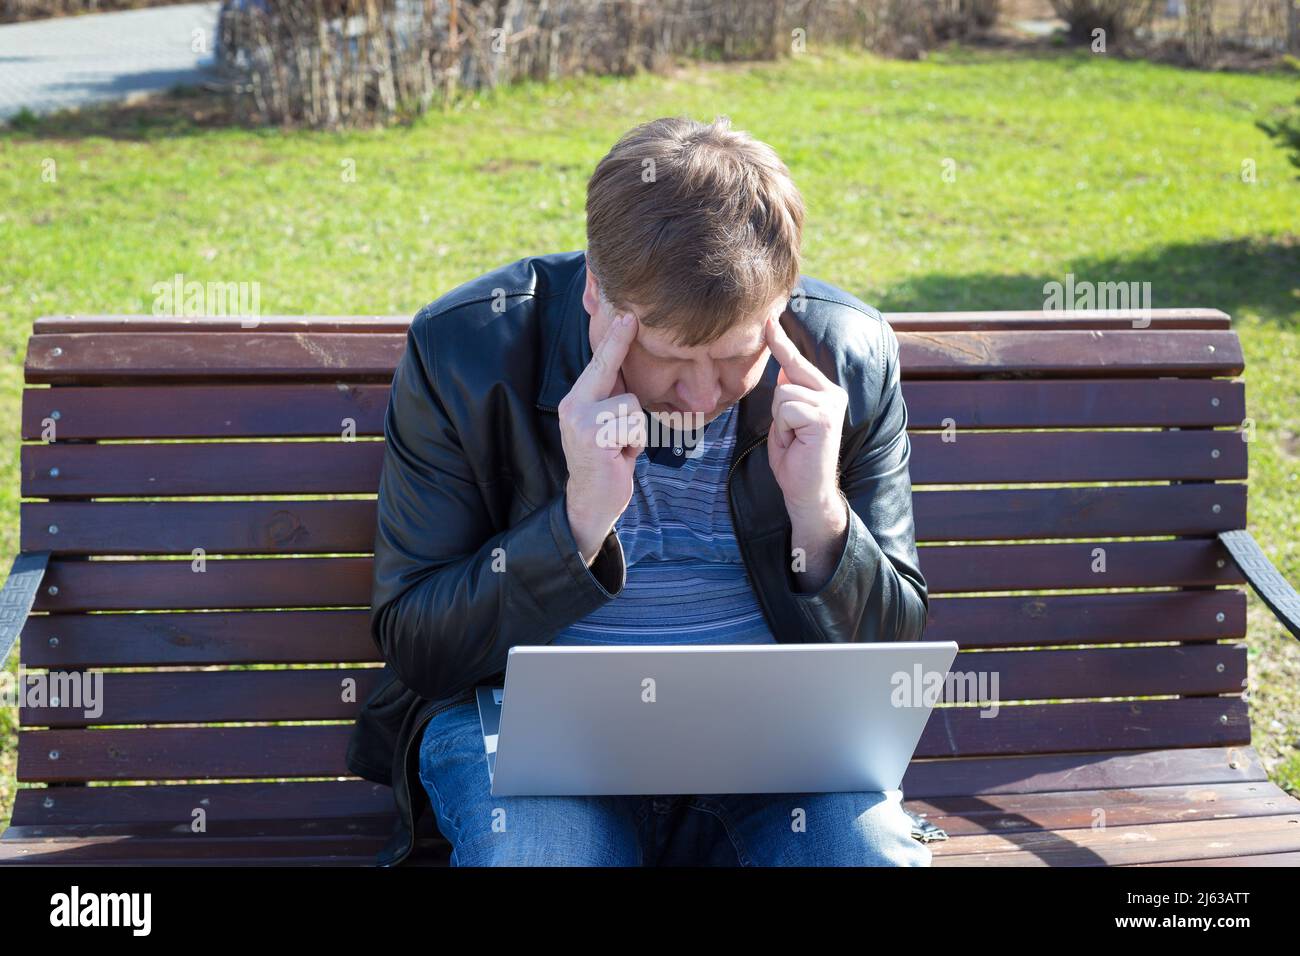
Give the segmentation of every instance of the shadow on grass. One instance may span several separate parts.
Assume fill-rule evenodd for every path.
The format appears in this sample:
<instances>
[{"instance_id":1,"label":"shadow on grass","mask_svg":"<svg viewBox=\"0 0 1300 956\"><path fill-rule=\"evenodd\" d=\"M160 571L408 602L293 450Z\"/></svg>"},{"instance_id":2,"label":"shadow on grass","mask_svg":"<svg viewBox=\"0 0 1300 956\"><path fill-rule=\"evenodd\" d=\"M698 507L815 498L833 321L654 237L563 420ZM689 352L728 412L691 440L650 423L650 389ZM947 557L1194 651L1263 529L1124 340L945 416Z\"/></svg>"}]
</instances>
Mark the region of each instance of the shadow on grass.
<instances>
[{"instance_id":1,"label":"shadow on grass","mask_svg":"<svg viewBox=\"0 0 1300 956\"><path fill-rule=\"evenodd\" d=\"M1060 274L924 274L907 279L888 289L872 303L882 311L997 310L1036 309L1044 308L1044 284L1050 282L1066 283L1066 272L1073 273L1076 286L1082 282L1150 282L1150 308L1217 308L1236 318L1249 313L1280 327L1300 330L1300 235L1288 234L1279 236L1163 246L1145 255L1079 258L1065 264Z\"/></svg>"},{"instance_id":2,"label":"shadow on grass","mask_svg":"<svg viewBox=\"0 0 1300 956\"><path fill-rule=\"evenodd\" d=\"M25 112L11 118L7 124L0 125L0 141L22 139L44 139L61 140L97 137L128 141L147 141L172 137L194 136L209 131L231 128L276 133L278 128L261 125L234 104L232 97L212 89L200 87L177 87L167 92L127 102L100 104L38 116Z\"/></svg>"}]
</instances>

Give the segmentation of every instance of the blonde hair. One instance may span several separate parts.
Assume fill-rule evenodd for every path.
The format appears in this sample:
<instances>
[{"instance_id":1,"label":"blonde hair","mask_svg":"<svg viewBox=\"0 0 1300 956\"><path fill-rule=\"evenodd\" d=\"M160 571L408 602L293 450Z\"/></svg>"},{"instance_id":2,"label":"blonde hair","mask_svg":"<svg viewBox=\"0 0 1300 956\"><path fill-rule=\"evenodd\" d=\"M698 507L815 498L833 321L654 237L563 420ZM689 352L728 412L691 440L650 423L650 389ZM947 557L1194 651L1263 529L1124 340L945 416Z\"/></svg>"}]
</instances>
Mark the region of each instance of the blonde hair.
<instances>
[{"instance_id":1,"label":"blonde hair","mask_svg":"<svg viewBox=\"0 0 1300 956\"><path fill-rule=\"evenodd\" d=\"M689 347L715 341L742 320L753 317L780 296L789 296L798 282L804 206L787 168L771 147L731 127L725 115L707 125L685 117L655 119L628 131L598 164L587 186L587 267L597 277L603 297L619 309L635 303L648 310L639 318L646 326L670 329L679 344Z\"/></svg>"}]
</instances>

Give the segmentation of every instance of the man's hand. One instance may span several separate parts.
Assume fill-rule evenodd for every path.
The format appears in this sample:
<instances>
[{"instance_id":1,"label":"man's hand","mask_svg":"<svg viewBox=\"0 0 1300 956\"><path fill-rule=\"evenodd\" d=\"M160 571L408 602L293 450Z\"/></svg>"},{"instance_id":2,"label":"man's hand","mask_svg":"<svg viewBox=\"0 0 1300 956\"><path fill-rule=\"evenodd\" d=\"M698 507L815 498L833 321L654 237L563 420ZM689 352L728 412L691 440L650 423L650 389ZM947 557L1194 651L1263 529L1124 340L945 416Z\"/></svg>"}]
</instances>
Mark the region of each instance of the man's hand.
<instances>
[{"instance_id":1,"label":"man's hand","mask_svg":"<svg viewBox=\"0 0 1300 956\"><path fill-rule=\"evenodd\" d=\"M627 392L620 369L629 348L636 336L637 324L633 315L618 315L589 363L558 407L562 444L569 474L566 490L568 519L583 558L590 566L605 539L631 499L636 458L646 443L644 414L637 397Z\"/></svg>"},{"instance_id":2,"label":"man's hand","mask_svg":"<svg viewBox=\"0 0 1300 956\"><path fill-rule=\"evenodd\" d=\"M848 525L847 508L838 488L838 461L842 428L847 405L847 392L829 379L799 352L777 320L769 320L765 330L766 341L781 367L773 399L768 446L769 464L783 495L792 526L792 563L803 591L814 591L828 579L842 550Z\"/></svg>"}]
</instances>

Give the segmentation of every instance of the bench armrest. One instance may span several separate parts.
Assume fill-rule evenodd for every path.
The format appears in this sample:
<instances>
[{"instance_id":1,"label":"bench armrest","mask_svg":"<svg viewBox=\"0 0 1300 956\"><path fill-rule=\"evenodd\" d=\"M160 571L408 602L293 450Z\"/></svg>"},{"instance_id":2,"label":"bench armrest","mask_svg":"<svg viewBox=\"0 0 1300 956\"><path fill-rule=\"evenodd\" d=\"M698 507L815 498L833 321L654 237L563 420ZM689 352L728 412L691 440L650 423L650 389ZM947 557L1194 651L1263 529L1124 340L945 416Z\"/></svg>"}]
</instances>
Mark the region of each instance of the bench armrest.
<instances>
[{"instance_id":1,"label":"bench armrest","mask_svg":"<svg viewBox=\"0 0 1300 956\"><path fill-rule=\"evenodd\" d=\"M1236 565L1262 600L1283 624L1295 637L1300 638L1300 594L1282 577L1247 530L1233 530L1219 533L1218 538L1226 546Z\"/></svg>"},{"instance_id":2,"label":"bench armrest","mask_svg":"<svg viewBox=\"0 0 1300 956\"><path fill-rule=\"evenodd\" d=\"M33 606L37 590L44 576L50 557L50 551L22 552L16 556L9 575L0 592L0 667L4 666L11 650Z\"/></svg>"}]
</instances>

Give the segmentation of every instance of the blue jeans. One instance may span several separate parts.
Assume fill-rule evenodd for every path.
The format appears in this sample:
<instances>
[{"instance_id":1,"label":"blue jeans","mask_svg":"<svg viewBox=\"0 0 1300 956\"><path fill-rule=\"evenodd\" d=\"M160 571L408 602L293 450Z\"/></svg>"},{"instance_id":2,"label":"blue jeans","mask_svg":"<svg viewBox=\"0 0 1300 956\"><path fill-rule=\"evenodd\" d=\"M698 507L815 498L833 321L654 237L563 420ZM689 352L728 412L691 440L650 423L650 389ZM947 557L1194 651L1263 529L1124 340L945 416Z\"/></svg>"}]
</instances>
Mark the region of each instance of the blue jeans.
<instances>
[{"instance_id":1,"label":"blue jeans","mask_svg":"<svg viewBox=\"0 0 1300 956\"><path fill-rule=\"evenodd\" d=\"M929 866L932 851L910 835L911 823L901 807L902 791L775 794L648 796L492 796L477 706L471 701L442 710L429 721L421 742L419 771L441 832L452 844L452 866L694 866Z\"/></svg>"}]
</instances>

